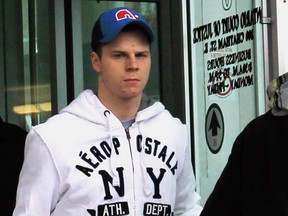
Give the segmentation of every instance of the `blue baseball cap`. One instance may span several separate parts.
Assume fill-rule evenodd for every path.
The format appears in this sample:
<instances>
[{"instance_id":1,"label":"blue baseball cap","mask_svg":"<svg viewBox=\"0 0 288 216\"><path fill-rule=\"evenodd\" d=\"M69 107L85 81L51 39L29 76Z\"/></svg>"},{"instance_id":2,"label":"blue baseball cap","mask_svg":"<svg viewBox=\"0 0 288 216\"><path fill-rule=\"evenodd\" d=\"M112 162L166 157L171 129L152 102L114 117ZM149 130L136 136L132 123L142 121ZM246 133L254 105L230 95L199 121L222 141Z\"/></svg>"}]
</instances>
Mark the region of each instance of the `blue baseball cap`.
<instances>
[{"instance_id":1,"label":"blue baseball cap","mask_svg":"<svg viewBox=\"0 0 288 216\"><path fill-rule=\"evenodd\" d=\"M110 10L101 14L94 26L92 31L92 35L91 46L93 51L95 51L98 45L108 43L114 40L124 27L130 24L136 25L142 28L147 35L151 43L154 39L154 36L152 28L150 26L143 16L136 11L130 8L123 7L119 7Z\"/></svg>"}]
</instances>

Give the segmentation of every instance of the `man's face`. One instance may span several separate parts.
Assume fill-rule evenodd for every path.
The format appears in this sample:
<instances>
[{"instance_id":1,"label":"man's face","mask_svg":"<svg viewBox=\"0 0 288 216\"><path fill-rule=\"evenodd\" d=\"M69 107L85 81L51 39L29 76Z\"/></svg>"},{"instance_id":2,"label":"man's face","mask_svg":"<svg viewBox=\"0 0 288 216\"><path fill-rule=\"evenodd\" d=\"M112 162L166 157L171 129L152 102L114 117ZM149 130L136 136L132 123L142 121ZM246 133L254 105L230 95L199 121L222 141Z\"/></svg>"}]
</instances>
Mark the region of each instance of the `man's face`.
<instances>
[{"instance_id":1,"label":"man's face","mask_svg":"<svg viewBox=\"0 0 288 216\"><path fill-rule=\"evenodd\" d=\"M98 95L110 98L127 99L135 97L141 97L144 88L148 80L151 66L150 45L145 35L140 31L129 31L125 32L121 32L115 40L103 46L101 58L94 52L92 54L92 65L95 71L97 71L99 75Z\"/></svg>"}]
</instances>

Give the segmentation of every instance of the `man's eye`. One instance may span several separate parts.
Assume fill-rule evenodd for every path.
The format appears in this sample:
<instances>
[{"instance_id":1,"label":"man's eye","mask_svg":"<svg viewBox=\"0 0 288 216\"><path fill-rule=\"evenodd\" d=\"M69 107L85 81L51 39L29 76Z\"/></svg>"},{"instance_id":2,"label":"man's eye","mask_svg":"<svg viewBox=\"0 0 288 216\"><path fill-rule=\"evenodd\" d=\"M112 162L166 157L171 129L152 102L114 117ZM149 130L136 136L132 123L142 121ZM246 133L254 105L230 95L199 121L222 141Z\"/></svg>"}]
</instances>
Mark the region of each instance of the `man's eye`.
<instances>
[{"instance_id":1,"label":"man's eye","mask_svg":"<svg viewBox=\"0 0 288 216\"><path fill-rule=\"evenodd\" d=\"M140 57L147 57L149 55L145 53L140 53L135 56Z\"/></svg>"},{"instance_id":2,"label":"man's eye","mask_svg":"<svg viewBox=\"0 0 288 216\"><path fill-rule=\"evenodd\" d=\"M114 57L119 58L124 56L124 55L120 53L118 54L114 54Z\"/></svg>"}]
</instances>

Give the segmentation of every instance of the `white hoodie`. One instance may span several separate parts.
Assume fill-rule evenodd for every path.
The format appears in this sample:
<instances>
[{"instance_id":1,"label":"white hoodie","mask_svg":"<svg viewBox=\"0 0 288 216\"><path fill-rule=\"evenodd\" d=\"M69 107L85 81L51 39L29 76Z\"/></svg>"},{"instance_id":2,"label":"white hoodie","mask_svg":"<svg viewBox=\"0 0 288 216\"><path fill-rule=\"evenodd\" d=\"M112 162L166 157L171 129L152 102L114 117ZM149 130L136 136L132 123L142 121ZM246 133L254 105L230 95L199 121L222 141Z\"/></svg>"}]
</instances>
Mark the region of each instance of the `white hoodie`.
<instances>
[{"instance_id":1,"label":"white hoodie","mask_svg":"<svg viewBox=\"0 0 288 216\"><path fill-rule=\"evenodd\" d=\"M59 114L49 119L46 123L33 127L29 133L26 141L25 158L19 181L16 206L13 216L97 216L133 215L137 216L144 215L161 215L165 216L172 215L199 215L202 208L198 204L200 197L195 191L195 180L190 159L187 129L178 119L172 117L160 102L155 102L137 113L135 123L126 131L119 120L103 105L91 90L86 90Z\"/></svg>"}]
</instances>

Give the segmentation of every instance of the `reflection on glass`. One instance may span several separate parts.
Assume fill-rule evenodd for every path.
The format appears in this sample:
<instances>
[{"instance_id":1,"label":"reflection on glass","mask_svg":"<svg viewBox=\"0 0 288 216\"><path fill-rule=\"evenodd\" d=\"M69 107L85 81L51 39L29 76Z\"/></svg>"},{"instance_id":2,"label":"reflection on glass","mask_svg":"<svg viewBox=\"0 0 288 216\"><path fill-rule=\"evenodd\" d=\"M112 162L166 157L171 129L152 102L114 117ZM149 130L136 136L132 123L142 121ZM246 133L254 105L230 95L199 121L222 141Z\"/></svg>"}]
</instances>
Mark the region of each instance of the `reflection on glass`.
<instances>
[{"instance_id":1,"label":"reflection on glass","mask_svg":"<svg viewBox=\"0 0 288 216\"><path fill-rule=\"evenodd\" d=\"M51 35L49 31L49 20L48 1L36 0L32 6L28 4L28 0L22 0L22 9L23 31L23 47L24 69L24 81L23 85L24 97L20 104L16 102L12 111L18 115L25 115L26 123L26 127L31 127L31 125L35 125L45 121L49 117L51 116L51 101L50 88L51 64L50 59L51 53L51 41L49 37Z\"/></svg>"},{"instance_id":2,"label":"reflection on glass","mask_svg":"<svg viewBox=\"0 0 288 216\"><path fill-rule=\"evenodd\" d=\"M81 1L82 27L83 51L83 60L84 82L84 89L96 89L97 81L97 75L93 70L91 66L90 59L91 49L90 45L91 39L91 33L94 23L101 13L112 8L126 6L134 9L143 15L153 28L155 36L155 43L154 41L151 48L152 60L152 65L150 79L144 92L158 100L160 99L159 74L158 42L157 11L157 3L137 2L113 1L87 1Z\"/></svg>"}]
</instances>

